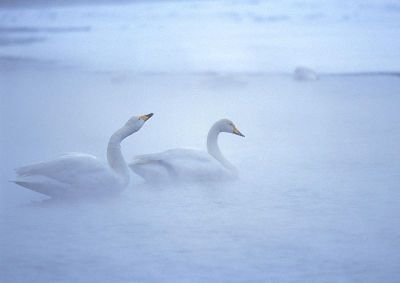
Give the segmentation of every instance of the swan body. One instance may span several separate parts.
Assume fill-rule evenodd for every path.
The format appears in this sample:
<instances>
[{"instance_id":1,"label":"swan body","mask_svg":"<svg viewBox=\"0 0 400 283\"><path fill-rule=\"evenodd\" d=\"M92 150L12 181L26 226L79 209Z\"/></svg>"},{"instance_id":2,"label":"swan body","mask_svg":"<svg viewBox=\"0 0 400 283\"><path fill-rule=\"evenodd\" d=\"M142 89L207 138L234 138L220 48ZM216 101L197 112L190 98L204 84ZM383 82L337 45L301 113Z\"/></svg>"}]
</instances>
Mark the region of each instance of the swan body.
<instances>
[{"instance_id":1,"label":"swan body","mask_svg":"<svg viewBox=\"0 0 400 283\"><path fill-rule=\"evenodd\" d=\"M158 153L135 156L129 166L134 172L142 177L148 182L153 183L178 182L209 181L223 181L235 179L238 176L236 168L228 161L224 157L221 152L218 145L218 137L219 133L224 132L232 133L237 135L244 136L229 119L223 119L216 122L211 128L207 137L207 152L195 149L185 148L177 148Z\"/></svg>"},{"instance_id":2,"label":"swan body","mask_svg":"<svg viewBox=\"0 0 400 283\"><path fill-rule=\"evenodd\" d=\"M118 193L124 189L129 183L129 169L122 155L120 145L123 139L138 131L143 125L153 114L149 114L138 117L133 117L120 129L113 134L108 142L107 155L108 165L103 164L98 158L92 155L80 153L72 153L63 155L53 160L38 163L22 167L16 169L17 178L14 182L19 185L26 188L54 198L103 196Z\"/></svg>"},{"instance_id":3,"label":"swan body","mask_svg":"<svg viewBox=\"0 0 400 283\"><path fill-rule=\"evenodd\" d=\"M159 153L136 156L134 161L130 164L130 168L137 174L141 176L147 181L153 183L176 181L184 182L197 181L209 181L228 180L231 176L227 170L220 165L218 161L206 152L197 149L183 148L176 148Z\"/></svg>"}]
</instances>

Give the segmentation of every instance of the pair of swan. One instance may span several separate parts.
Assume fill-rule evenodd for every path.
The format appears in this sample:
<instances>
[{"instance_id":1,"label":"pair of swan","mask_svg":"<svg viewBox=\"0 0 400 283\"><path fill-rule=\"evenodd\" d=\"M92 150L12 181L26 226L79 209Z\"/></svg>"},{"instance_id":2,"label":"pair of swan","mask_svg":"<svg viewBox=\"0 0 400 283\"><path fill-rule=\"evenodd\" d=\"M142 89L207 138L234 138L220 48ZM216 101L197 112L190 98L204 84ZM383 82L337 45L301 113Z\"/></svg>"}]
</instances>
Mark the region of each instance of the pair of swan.
<instances>
[{"instance_id":1,"label":"pair of swan","mask_svg":"<svg viewBox=\"0 0 400 283\"><path fill-rule=\"evenodd\" d=\"M16 169L17 178L14 182L21 186L54 198L96 196L104 196L119 193L129 184L130 175L129 168L149 182L162 182L176 179L184 181L197 180L215 180L223 178L232 178L238 175L235 167L224 158L217 144L217 139L220 132L232 133L244 137L232 122L225 119L218 121L211 127L207 139L207 153L198 150L186 149L175 149L155 154L150 154L138 156L128 165L122 156L120 144L127 137L140 130L146 121L152 117L153 113L130 118L123 127L116 131L110 138L107 149L108 166L104 164L95 156L81 153L70 153L53 160L33 164Z\"/></svg>"}]
</instances>

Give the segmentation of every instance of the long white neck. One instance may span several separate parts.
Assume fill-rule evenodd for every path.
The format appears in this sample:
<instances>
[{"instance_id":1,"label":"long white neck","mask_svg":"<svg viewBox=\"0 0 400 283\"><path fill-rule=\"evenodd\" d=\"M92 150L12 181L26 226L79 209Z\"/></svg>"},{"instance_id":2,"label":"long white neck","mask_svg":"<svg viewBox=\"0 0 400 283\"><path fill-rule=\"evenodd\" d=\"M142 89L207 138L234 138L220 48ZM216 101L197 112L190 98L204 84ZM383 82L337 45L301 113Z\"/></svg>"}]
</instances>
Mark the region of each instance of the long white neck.
<instances>
[{"instance_id":1,"label":"long white neck","mask_svg":"<svg viewBox=\"0 0 400 283\"><path fill-rule=\"evenodd\" d=\"M219 127L218 123L217 123L213 125L209 131L207 138L207 149L208 153L212 156L218 161L227 169L232 173L236 175L237 175L237 170L234 165L229 162L222 154L218 145L218 136L221 131Z\"/></svg>"},{"instance_id":2,"label":"long white neck","mask_svg":"<svg viewBox=\"0 0 400 283\"><path fill-rule=\"evenodd\" d=\"M127 137L132 134L132 130L130 130L128 126L124 126L113 134L110 139L108 144L107 153L107 157L108 163L111 168L117 175L120 179L122 185L127 186L129 182L129 170L127 165L122 155L120 143Z\"/></svg>"}]
</instances>

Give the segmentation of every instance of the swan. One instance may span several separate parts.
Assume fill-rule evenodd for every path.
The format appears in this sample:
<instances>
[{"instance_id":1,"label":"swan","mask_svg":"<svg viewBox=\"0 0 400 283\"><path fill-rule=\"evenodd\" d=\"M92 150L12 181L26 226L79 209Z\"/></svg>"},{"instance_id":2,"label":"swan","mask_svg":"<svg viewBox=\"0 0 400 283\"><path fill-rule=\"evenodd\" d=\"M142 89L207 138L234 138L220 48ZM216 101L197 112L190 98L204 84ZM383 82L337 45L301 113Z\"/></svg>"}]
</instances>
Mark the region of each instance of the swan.
<instances>
[{"instance_id":1,"label":"swan","mask_svg":"<svg viewBox=\"0 0 400 283\"><path fill-rule=\"evenodd\" d=\"M38 163L22 167L16 169L17 178L13 182L21 186L26 188L54 198L84 197L103 196L117 193L123 190L129 184L129 169L122 155L120 144L125 138L138 131L148 119L152 117L153 113L140 116L135 116L129 119L123 127L118 130L110 137L107 149L107 154L108 166L104 164L96 157L92 155L81 153L71 153L63 155L53 160Z\"/></svg>"},{"instance_id":2,"label":"swan","mask_svg":"<svg viewBox=\"0 0 400 283\"><path fill-rule=\"evenodd\" d=\"M222 154L218 145L218 135L222 132L230 133L245 137L237 128L232 121L225 119L221 119L213 124L208 133L207 140L207 152L195 149L185 148L181 148L173 149L158 153L135 156L129 166L134 172L142 177L149 183L164 183L173 181L182 182L205 181L216 181L236 179L238 175L237 170Z\"/></svg>"}]
</instances>

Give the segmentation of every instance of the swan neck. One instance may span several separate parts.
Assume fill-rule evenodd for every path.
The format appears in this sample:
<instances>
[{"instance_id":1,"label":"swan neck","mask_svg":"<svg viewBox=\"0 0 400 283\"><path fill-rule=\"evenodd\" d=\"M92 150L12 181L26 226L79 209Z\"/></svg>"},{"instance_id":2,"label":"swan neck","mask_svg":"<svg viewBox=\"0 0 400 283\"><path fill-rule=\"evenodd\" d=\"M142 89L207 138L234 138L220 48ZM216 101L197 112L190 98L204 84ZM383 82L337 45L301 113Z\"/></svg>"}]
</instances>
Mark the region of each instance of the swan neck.
<instances>
[{"instance_id":1,"label":"swan neck","mask_svg":"<svg viewBox=\"0 0 400 283\"><path fill-rule=\"evenodd\" d=\"M233 164L230 163L223 155L219 147L218 142L218 137L221 132L221 131L218 126L218 124L214 124L211 128L208 134L207 139L207 149L208 153L212 156L219 162L227 169L233 173L235 173L236 169Z\"/></svg>"},{"instance_id":2,"label":"swan neck","mask_svg":"<svg viewBox=\"0 0 400 283\"><path fill-rule=\"evenodd\" d=\"M121 151L121 142L127 137L132 134L132 133L126 125L124 127L115 132L111 137L108 144L107 151L107 157L108 163L110 167L117 175L120 179L123 186L128 185L129 181L129 170Z\"/></svg>"}]
</instances>

